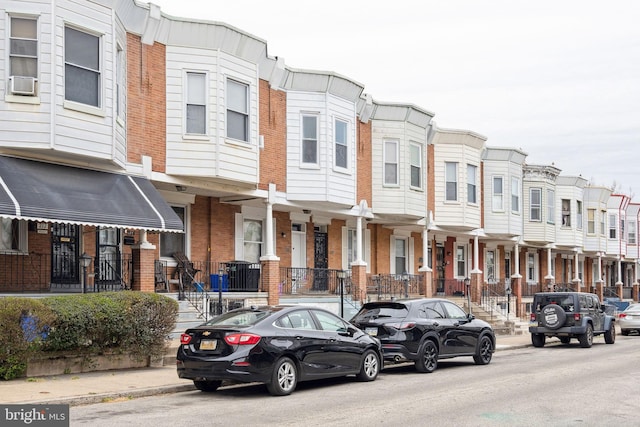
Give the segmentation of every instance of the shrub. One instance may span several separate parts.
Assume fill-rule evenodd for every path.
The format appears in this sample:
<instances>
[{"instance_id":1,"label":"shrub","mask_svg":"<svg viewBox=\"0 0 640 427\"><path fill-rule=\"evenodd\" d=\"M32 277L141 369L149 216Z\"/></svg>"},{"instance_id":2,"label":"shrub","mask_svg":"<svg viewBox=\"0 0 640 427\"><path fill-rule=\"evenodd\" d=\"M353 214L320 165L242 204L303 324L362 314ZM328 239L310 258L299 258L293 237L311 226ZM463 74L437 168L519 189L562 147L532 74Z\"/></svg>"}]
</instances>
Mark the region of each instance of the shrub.
<instances>
[{"instance_id":1,"label":"shrub","mask_svg":"<svg viewBox=\"0 0 640 427\"><path fill-rule=\"evenodd\" d=\"M22 376L26 372L27 360L41 350L42 343L47 336L50 327L54 320L54 314L42 299L7 297L0 299L0 379L7 380Z\"/></svg>"}]
</instances>

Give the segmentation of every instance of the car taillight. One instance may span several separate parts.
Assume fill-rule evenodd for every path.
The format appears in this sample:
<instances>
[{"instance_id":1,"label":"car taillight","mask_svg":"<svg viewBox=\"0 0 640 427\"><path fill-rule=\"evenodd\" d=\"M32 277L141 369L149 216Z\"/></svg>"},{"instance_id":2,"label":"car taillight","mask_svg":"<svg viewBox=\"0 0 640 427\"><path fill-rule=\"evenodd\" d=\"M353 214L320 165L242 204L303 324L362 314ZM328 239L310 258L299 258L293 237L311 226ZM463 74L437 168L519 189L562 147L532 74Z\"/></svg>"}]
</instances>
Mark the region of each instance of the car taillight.
<instances>
[{"instance_id":1,"label":"car taillight","mask_svg":"<svg viewBox=\"0 0 640 427\"><path fill-rule=\"evenodd\" d=\"M192 336L188 334L183 333L180 337L180 343L183 344L189 344L191 341L192 340Z\"/></svg>"},{"instance_id":2,"label":"car taillight","mask_svg":"<svg viewBox=\"0 0 640 427\"><path fill-rule=\"evenodd\" d=\"M536 315L535 313L531 313L530 316L530 320L531 322L535 322L536 320Z\"/></svg>"},{"instance_id":3,"label":"car taillight","mask_svg":"<svg viewBox=\"0 0 640 427\"><path fill-rule=\"evenodd\" d=\"M256 344L261 340L261 336L255 334L241 333L235 333L227 335L224 339L228 345L252 345Z\"/></svg>"},{"instance_id":4,"label":"car taillight","mask_svg":"<svg viewBox=\"0 0 640 427\"><path fill-rule=\"evenodd\" d=\"M626 318L627 315L625 313L621 313L617 316L621 319Z\"/></svg>"},{"instance_id":5,"label":"car taillight","mask_svg":"<svg viewBox=\"0 0 640 427\"><path fill-rule=\"evenodd\" d=\"M577 323L578 322L581 320L581 314L579 313L574 313L574 319Z\"/></svg>"},{"instance_id":6,"label":"car taillight","mask_svg":"<svg viewBox=\"0 0 640 427\"><path fill-rule=\"evenodd\" d=\"M408 330L414 328L416 324L415 322L396 322L394 323L389 323L385 326L390 327L401 331L406 330Z\"/></svg>"}]
</instances>

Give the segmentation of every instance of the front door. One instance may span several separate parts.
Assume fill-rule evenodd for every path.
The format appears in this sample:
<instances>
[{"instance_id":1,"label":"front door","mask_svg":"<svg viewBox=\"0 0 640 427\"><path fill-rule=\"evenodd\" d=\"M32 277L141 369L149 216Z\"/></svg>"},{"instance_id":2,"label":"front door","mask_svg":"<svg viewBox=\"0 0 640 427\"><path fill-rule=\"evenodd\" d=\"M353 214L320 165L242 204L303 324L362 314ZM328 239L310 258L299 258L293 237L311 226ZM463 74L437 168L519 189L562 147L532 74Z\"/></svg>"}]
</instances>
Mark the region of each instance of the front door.
<instances>
[{"instance_id":1,"label":"front door","mask_svg":"<svg viewBox=\"0 0 640 427\"><path fill-rule=\"evenodd\" d=\"M61 224L54 223L51 228L52 230L52 241L51 284L80 284L79 273L79 257L78 253L79 249L79 225Z\"/></svg>"},{"instance_id":2,"label":"front door","mask_svg":"<svg viewBox=\"0 0 640 427\"><path fill-rule=\"evenodd\" d=\"M319 291L328 291L328 234L324 232L316 231L314 233L314 278L312 290Z\"/></svg>"},{"instance_id":3,"label":"front door","mask_svg":"<svg viewBox=\"0 0 640 427\"><path fill-rule=\"evenodd\" d=\"M445 251L444 246L438 245L436 248L436 260L437 282L437 295L444 295L445 291Z\"/></svg>"},{"instance_id":4,"label":"front door","mask_svg":"<svg viewBox=\"0 0 640 427\"><path fill-rule=\"evenodd\" d=\"M96 251L97 257L95 261L95 272L96 284L100 290L119 289L122 283L122 267L120 249L120 230L113 228L98 228L96 232L96 240L97 244Z\"/></svg>"}]
</instances>

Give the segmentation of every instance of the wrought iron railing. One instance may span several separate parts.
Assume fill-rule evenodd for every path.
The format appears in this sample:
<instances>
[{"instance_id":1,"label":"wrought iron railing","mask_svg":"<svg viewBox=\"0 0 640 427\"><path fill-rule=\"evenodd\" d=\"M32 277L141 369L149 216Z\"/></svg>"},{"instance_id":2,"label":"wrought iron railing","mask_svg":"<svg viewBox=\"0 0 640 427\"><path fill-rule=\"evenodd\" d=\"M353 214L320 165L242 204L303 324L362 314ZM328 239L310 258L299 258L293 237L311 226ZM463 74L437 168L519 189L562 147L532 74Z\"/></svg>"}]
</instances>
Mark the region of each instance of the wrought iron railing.
<instances>
[{"instance_id":1,"label":"wrought iron railing","mask_svg":"<svg viewBox=\"0 0 640 427\"><path fill-rule=\"evenodd\" d=\"M304 268L280 267L280 274L279 292L281 295L308 294L332 294L336 295L340 294L341 284L343 295L351 295L351 279L349 270L326 269L316 268ZM344 273L344 278L340 276Z\"/></svg>"},{"instance_id":2,"label":"wrought iron railing","mask_svg":"<svg viewBox=\"0 0 640 427\"><path fill-rule=\"evenodd\" d=\"M376 275L367 275L367 295L369 300L375 298L378 300L396 298L401 298L419 294L422 287L422 275L406 274L380 274Z\"/></svg>"}]
</instances>

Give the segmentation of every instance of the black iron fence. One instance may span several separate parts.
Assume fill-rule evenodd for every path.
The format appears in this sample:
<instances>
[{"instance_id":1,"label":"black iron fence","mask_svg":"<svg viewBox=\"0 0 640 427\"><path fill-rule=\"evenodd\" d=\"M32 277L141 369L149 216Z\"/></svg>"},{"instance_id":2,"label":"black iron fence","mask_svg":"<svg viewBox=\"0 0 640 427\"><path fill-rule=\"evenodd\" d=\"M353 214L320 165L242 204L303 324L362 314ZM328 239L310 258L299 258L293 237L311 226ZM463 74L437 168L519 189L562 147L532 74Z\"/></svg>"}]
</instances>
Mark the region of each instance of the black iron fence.
<instances>
[{"instance_id":1,"label":"black iron fence","mask_svg":"<svg viewBox=\"0 0 640 427\"><path fill-rule=\"evenodd\" d=\"M280 272L279 293L287 295L300 294L340 294L342 284L342 293L347 295L351 294L351 272L346 270L311 268L303 268L281 267Z\"/></svg>"},{"instance_id":2,"label":"black iron fence","mask_svg":"<svg viewBox=\"0 0 640 427\"><path fill-rule=\"evenodd\" d=\"M422 275L404 274L380 274L376 275L367 275L367 294L369 299L376 298L379 300L384 299L397 298L401 298L419 294L422 284Z\"/></svg>"}]
</instances>

